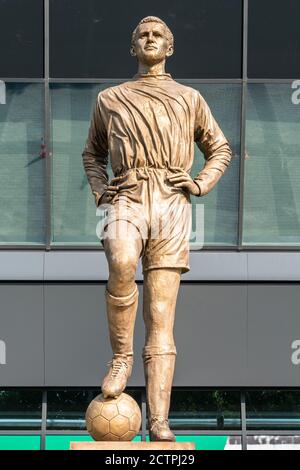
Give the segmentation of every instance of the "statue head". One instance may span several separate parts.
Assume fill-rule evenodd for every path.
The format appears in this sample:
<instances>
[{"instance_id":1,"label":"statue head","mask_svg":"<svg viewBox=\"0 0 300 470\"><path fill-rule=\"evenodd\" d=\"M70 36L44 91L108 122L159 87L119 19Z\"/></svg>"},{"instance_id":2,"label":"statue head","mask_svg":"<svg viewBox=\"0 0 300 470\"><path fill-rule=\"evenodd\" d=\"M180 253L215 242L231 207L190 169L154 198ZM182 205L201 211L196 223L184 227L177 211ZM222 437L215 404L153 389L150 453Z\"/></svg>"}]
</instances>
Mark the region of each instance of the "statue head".
<instances>
[{"instance_id":1,"label":"statue head","mask_svg":"<svg viewBox=\"0 0 300 470\"><path fill-rule=\"evenodd\" d=\"M174 39L172 33L164 21L157 17L149 16L142 19L138 24L132 34L131 47L130 52L132 56L136 56L139 62L148 65L153 65L166 60L166 58L172 55L174 51Z\"/></svg>"}]
</instances>

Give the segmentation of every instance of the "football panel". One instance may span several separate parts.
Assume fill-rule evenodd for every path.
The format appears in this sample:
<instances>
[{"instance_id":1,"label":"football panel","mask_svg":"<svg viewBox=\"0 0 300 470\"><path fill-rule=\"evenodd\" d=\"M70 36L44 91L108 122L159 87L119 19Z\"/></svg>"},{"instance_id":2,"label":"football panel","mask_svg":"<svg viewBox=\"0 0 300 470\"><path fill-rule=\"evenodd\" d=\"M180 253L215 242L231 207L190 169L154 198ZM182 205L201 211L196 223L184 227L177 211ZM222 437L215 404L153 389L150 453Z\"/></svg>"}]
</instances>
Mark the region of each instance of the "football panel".
<instances>
[{"instance_id":1,"label":"football panel","mask_svg":"<svg viewBox=\"0 0 300 470\"><path fill-rule=\"evenodd\" d=\"M137 434L133 431L129 431L127 432L123 435L120 438L121 441L132 441L136 435Z\"/></svg>"},{"instance_id":2,"label":"football panel","mask_svg":"<svg viewBox=\"0 0 300 470\"><path fill-rule=\"evenodd\" d=\"M103 406L101 414L103 417L110 421L112 419L116 416L118 415L118 409L116 404L114 403L104 403Z\"/></svg>"},{"instance_id":3,"label":"football panel","mask_svg":"<svg viewBox=\"0 0 300 470\"><path fill-rule=\"evenodd\" d=\"M139 432L141 425L141 414L134 414L133 416L129 418L129 428L131 431L135 431L137 433Z\"/></svg>"},{"instance_id":4,"label":"football panel","mask_svg":"<svg viewBox=\"0 0 300 470\"><path fill-rule=\"evenodd\" d=\"M123 399L118 403L118 407L119 413L120 414L129 418L136 412L136 406L133 406L133 403L131 402L127 399Z\"/></svg>"},{"instance_id":5,"label":"football panel","mask_svg":"<svg viewBox=\"0 0 300 470\"><path fill-rule=\"evenodd\" d=\"M103 439L105 441L119 441L120 439L119 437L111 433L109 433L105 435Z\"/></svg>"},{"instance_id":6,"label":"football panel","mask_svg":"<svg viewBox=\"0 0 300 470\"><path fill-rule=\"evenodd\" d=\"M108 432L109 434L109 421L104 418L101 416L99 416L92 421L92 428L90 433L95 440L104 440L102 439Z\"/></svg>"},{"instance_id":7,"label":"football panel","mask_svg":"<svg viewBox=\"0 0 300 470\"><path fill-rule=\"evenodd\" d=\"M93 419L100 415L103 407L103 402L97 399L93 399L95 400L92 400L88 407L86 411L86 418L88 417L92 419Z\"/></svg>"},{"instance_id":8,"label":"football panel","mask_svg":"<svg viewBox=\"0 0 300 470\"><path fill-rule=\"evenodd\" d=\"M129 430L130 430L130 426L129 419L123 416L118 415L110 421L110 432L118 436L122 436L124 434Z\"/></svg>"}]
</instances>

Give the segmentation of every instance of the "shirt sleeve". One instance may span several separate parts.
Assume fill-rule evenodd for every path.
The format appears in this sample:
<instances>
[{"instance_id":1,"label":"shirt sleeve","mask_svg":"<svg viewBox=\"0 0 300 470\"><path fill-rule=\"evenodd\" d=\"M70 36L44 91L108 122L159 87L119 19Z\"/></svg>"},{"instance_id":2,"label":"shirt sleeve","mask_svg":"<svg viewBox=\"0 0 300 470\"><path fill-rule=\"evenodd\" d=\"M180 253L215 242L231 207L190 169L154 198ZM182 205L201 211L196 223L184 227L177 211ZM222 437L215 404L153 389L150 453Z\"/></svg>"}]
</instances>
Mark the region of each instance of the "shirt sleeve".
<instances>
[{"instance_id":1,"label":"shirt sleeve","mask_svg":"<svg viewBox=\"0 0 300 470\"><path fill-rule=\"evenodd\" d=\"M203 196L211 191L221 177L224 172L229 165L232 157L232 153L227 140L224 135L213 116L209 107L200 93L197 93L197 100L194 133L194 139L201 152L204 154L205 162L204 166L194 180L199 187L199 196Z\"/></svg>"},{"instance_id":2,"label":"shirt sleeve","mask_svg":"<svg viewBox=\"0 0 300 470\"><path fill-rule=\"evenodd\" d=\"M101 197L105 191L108 185L108 175L106 170L108 162L108 146L107 133L101 110L100 100L98 95L97 101L94 107L87 140L82 155L84 168L92 191L95 197L96 206L98 205Z\"/></svg>"}]
</instances>

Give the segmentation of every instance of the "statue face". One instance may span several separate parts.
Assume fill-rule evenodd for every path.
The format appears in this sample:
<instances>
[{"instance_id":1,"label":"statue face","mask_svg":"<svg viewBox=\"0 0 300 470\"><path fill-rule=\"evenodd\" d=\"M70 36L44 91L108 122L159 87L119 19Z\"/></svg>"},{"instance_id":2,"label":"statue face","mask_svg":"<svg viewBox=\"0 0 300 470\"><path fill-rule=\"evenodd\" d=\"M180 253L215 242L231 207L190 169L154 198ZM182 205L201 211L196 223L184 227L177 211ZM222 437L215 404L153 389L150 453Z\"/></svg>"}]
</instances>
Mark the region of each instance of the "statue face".
<instances>
[{"instance_id":1,"label":"statue face","mask_svg":"<svg viewBox=\"0 0 300 470\"><path fill-rule=\"evenodd\" d=\"M162 61L173 53L173 47L169 43L166 33L165 28L162 24L154 22L149 22L140 25L137 32L134 45L132 47L132 55L136 55L139 61L140 62L148 65L152 65Z\"/></svg>"}]
</instances>

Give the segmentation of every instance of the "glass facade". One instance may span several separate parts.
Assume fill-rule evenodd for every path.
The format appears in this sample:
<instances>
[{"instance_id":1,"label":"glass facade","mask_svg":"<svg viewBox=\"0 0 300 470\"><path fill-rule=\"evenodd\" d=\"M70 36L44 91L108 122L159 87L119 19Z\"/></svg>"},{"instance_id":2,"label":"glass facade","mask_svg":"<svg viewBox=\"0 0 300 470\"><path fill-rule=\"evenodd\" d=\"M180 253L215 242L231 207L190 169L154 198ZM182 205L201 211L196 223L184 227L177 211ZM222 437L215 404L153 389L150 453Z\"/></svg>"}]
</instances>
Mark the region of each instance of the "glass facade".
<instances>
[{"instance_id":1,"label":"glass facade","mask_svg":"<svg viewBox=\"0 0 300 470\"><path fill-rule=\"evenodd\" d=\"M106 2L105 4L96 0L50 0L50 76L58 78L124 78L133 76L136 72L136 62L129 55L131 34L141 18L150 15L158 16L164 19L174 34L176 53L169 61L168 68L171 74L179 78L241 78L242 62L241 54L242 40L242 0L187 0L183 2L179 0L170 0L166 1L152 0L150 6L136 0ZM195 48L198 57L195 61Z\"/></svg>"},{"instance_id":2,"label":"glass facade","mask_svg":"<svg viewBox=\"0 0 300 470\"><path fill-rule=\"evenodd\" d=\"M241 429L240 402L240 395L238 392L186 390L181 391L176 390L172 393L169 417L172 428L177 430L192 429L222 430L223 429Z\"/></svg>"},{"instance_id":3,"label":"glass facade","mask_svg":"<svg viewBox=\"0 0 300 470\"><path fill-rule=\"evenodd\" d=\"M88 131L90 122L90 112L100 90L106 88L110 84L51 84L52 134L52 243L57 245L80 244L100 244L96 234L96 226L99 219L96 214L94 199L83 168L81 155ZM110 177L114 176L110 170Z\"/></svg>"},{"instance_id":4,"label":"glass facade","mask_svg":"<svg viewBox=\"0 0 300 470\"><path fill-rule=\"evenodd\" d=\"M249 0L249 5L248 68L248 76L251 78L272 78L277 79L288 78L296 78L300 76L300 66L298 58L300 51L299 23L300 5L298 0L286 0L284 3L280 0L272 0L271 5L269 0Z\"/></svg>"},{"instance_id":5,"label":"glass facade","mask_svg":"<svg viewBox=\"0 0 300 470\"><path fill-rule=\"evenodd\" d=\"M1 1L0 35L11 40L10 46L15 53L7 54L4 38L1 42L0 89L0 156L2 163L0 194L1 207L0 246L66 248L88 247L102 249L97 233L97 225L100 221L84 171L81 156L87 136L92 111L98 92L132 77L136 71L136 61L129 56L130 34L140 18L150 13L164 18L175 35L175 55L167 62L167 70L177 80L200 91L206 100L229 141L233 154L231 165L212 192L202 198L192 196L193 214L199 205L204 208L204 249L290 248L299 249L299 163L297 157L300 143L298 90L300 86L294 79L299 71L298 53L300 49L296 20L300 5L294 0L289 0L283 13L279 1L273 2L267 34L264 21L268 2L255 0L245 3L241 0L200 0L152 2L151 9L135 0L125 3L118 0L105 6L93 0L29 0L25 8L20 0ZM195 160L190 174L194 177L204 165L203 156L195 145ZM13 7L18 9L18 21L13 21ZM109 178L113 176L109 166ZM242 10L249 4L247 11Z\"/></svg>"},{"instance_id":6,"label":"glass facade","mask_svg":"<svg viewBox=\"0 0 300 470\"><path fill-rule=\"evenodd\" d=\"M261 390L259 391L247 392L246 396L247 410L247 425L248 429L259 430L263 429L266 430L300 430L300 391L284 391L280 390L275 392L266 390Z\"/></svg>"},{"instance_id":7,"label":"glass facade","mask_svg":"<svg viewBox=\"0 0 300 470\"><path fill-rule=\"evenodd\" d=\"M5 88L5 104L0 104L0 162L1 166L0 179L0 245L6 245L17 244L21 245L36 244L45 244L45 164L44 141L44 121L43 86L38 83L7 83Z\"/></svg>"},{"instance_id":8,"label":"glass facade","mask_svg":"<svg viewBox=\"0 0 300 470\"><path fill-rule=\"evenodd\" d=\"M0 390L0 431L17 430L32 430L41 428L42 418L42 392L33 390Z\"/></svg>"},{"instance_id":9,"label":"glass facade","mask_svg":"<svg viewBox=\"0 0 300 470\"><path fill-rule=\"evenodd\" d=\"M223 389L207 390L173 387L169 417L170 425L176 436L176 441L194 441L197 450L281 449L299 449L300 445L299 390L243 390ZM0 390L0 449L27 449L68 450L71 441L87 441L92 440L85 428L85 412L90 402L101 391L96 389L41 389L14 389ZM139 434L135 437L135 441L148 440L147 415L144 390L127 387L126 392L136 400L141 409L146 411L142 416L142 424Z\"/></svg>"},{"instance_id":10,"label":"glass facade","mask_svg":"<svg viewBox=\"0 0 300 470\"><path fill-rule=\"evenodd\" d=\"M300 107L293 102L293 96L294 90L289 83L283 83L269 84L257 83L248 85L247 103L245 174L244 209L244 243L251 245L300 245L300 162L299 158L300 144Z\"/></svg>"},{"instance_id":11,"label":"glass facade","mask_svg":"<svg viewBox=\"0 0 300 470\"><path fill-rule=\"evenodd\" d=\"M196 83L194 82L189 84L199 91L208 103L215 117L227 138L233 153L233 157L231 161L230 166L215 188L209 194L202 198L192 196L191 198L193 205L200 204L204 206L204 245L236 246L238 242L238 222L239 200L239 187L237 183L239 181L240 165L240 147L241 141L240 132L241 110L241 84L220 84ZM190 173L194 178L200 171L203 166L203 156L195 144L195 157L193 166Z\"/></svg>"},{"instance_id":12,"label":"glass facade","mask_svg":"<svg viewBox=\"0 0 300 470\"><path fill-rule=\"evenodd\" d=\"M42 78L44 74L44 4L43 0L10 0L0 0L0 55L1 59L0 68L0 78L8 77L31 78Z\"/></svg>"}]
</instances>

